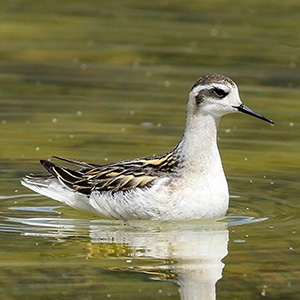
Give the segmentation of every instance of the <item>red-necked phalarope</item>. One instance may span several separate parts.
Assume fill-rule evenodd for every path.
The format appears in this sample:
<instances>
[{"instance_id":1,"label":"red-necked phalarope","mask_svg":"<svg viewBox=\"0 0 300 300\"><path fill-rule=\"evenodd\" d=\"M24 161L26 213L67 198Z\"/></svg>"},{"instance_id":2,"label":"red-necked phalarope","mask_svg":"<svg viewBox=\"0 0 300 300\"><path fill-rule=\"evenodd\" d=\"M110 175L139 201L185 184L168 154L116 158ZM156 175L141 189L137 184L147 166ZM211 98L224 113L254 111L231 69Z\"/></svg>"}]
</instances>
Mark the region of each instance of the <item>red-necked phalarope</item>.
<instances>
[{"instance_id":1,"label":"red-necked phalarope","mask_svg":"<svg viewBox=\"0 0 300 300\"><path fill-rule=\"evenodd\" d=\"M22 184L36 192L57 200L75 208L89 211L102 217L127 220L134 219L185 219L216 218L224 216L228 208L229 192L217 145L217 129L221 116L239 111L256 117L273 124L274 122L245 106L240 99L237 86L230 78L217 74L210 74L199 78L191 89L187 106L186 125L182 138L176 147L168 153L158 156L128 160L106 165L98 165L56 157L55 158L77 165L79 168L72 170L42 159L42 164L50 174L46 175L28 175L23 179Z\"/></svg>"}]
</instances>

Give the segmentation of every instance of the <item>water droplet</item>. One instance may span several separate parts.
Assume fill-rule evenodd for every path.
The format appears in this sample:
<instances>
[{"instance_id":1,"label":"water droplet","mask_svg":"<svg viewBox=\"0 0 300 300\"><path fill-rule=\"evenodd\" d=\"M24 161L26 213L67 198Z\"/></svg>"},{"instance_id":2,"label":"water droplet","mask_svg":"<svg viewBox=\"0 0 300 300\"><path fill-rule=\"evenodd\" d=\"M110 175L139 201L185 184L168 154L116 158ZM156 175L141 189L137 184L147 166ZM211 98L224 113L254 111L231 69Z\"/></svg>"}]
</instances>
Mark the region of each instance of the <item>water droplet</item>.
<instances>
[{"instance_id":1,"label":"water droplet","mask_svg":"<svg viewBox=\"0 0 300 300\"><path fill-rule=\"evenodd\" d=\"M80 67L82 70L86 70L87 69L87 65L83 63L83 64L80 65Z\"/></svg>"},{"instance_id":2,"label":"water droplet","mask_svg":"<svg viewBox=\"0 0 300 300\"><path fill-rule=\"evenodd\" d=\"M143 122L142 121L141 126L146 126L144 127L151 126L152 126L152 123L150 122Z\"/></svg>"},{"instance_id":3,"label":"water droplet","mask_svg":"<svg viewBox=\"0 0 300 300\"><path fill-rule=\"evenodd\" d=\"M265 297L266 295L266 290L264 288L261 293L261 296Z\"/></svg>"},{"instance_id":4,"label":"water droplet","mask_svg":"<svg viewBox=\"0 0 300 300\"><path fill-rule=\"evenodd\" d=\"M165 81L164 85L166 86L164 87L170 87L171 86L171 82L169 81Z\"/></svg>"},{"instance_id":5,"label":"water droplet","mask_svg":"<svg viewBox=\"0 0 300 300\"><path fill-rule=\"evenodd\" d=\"M136 70L138 69L140 65L140 61L139 60L135 60L132 65L133 69Z\"/></svg>"},{"instance_id":6,"label":"water droplet","mask_svg":"<svg viewBox=\"0 0 300 300\"><path fill-rule=\"evenodd\" d=\"M210 35L214 37L216 37L218 34L218 30L216 28L212 28L210 31Z\"/></svg>"}]
</instances>

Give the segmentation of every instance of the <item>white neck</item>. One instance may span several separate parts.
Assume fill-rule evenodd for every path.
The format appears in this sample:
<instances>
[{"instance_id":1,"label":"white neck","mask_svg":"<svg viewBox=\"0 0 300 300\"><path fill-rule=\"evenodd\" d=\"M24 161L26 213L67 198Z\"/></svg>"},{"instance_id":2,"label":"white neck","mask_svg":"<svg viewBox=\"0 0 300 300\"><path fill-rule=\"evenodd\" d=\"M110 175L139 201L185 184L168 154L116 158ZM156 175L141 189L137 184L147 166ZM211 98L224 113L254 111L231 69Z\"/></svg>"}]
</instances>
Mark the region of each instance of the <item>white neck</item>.
<instances>
[{"instance_id":1,"label":"white neck","mask_svg":"<svg viewBox=\"0 0 300 300\"><path fill-rule=\"evenodd\" d=\"M214 166L221 166L222 169L221 161L217 145L217 130L220 118L211 115L191 112L187 111L187 117L186 128L182 138L177 147L176 151L179 156L179 161L181 161L181 168L188 170L197 170L197 172L206 172Z\"/></svg>"}]
</instances>

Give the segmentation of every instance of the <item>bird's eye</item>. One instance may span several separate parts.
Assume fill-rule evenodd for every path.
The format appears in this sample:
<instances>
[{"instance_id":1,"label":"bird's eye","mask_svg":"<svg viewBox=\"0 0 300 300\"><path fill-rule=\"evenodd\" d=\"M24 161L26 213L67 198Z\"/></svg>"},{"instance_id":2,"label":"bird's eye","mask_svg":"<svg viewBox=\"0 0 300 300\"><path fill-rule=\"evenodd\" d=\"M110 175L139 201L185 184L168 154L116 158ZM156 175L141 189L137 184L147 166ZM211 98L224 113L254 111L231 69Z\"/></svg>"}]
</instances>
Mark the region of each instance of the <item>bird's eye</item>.
<instances>
[{"instance_id":1,"label":"bird's eye","mask_svg":"<svg viewBox=\"0 0 300 300\"><path fill-rule=\"evenodd\" d=\"M227 96L229 94L223 90L219 88L214 88L213 91L216 96L220 98L223 98Z\"/></svg>"}]
</instances>

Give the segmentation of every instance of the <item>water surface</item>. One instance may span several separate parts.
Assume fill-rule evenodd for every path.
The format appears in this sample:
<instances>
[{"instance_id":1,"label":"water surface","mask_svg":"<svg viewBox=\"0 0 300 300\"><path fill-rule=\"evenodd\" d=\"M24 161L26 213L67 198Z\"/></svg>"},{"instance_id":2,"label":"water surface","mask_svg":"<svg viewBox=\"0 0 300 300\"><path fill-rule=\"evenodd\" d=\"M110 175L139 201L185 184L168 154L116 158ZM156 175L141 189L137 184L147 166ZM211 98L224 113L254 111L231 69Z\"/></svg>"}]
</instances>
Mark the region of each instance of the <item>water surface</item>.
<instances>
[{"instance_id":1,"label":"water surface","mask_svg":"<svg viewBox=\"0 0 300 300\"><path fill-rule=\"evenodd\" d=\"M299 30L298 5L293 1L242 2L228 1L186 2L180 1L112 1L50 1L38 3L30 0L0 2L1 39L0 52L0 164L0 258L0 299L216 299L298 299L299 289L299 122L299 72L297 68L299 43L296 37ZM126 226L121 221L107 221L72 209L45 197L34 194L20 185L21 177L30 172L43 172L37 160L55 155L99 163L164 153L177 144L184 128L185 108L189 90L198 77L209 72L223 73L233 78L239 85L241 97L245 104L276 121L274 126L245 115L228 115L222 119L219 130L219 145L231 195L228 215L222 221L132 222Z\"/></svg>"}]
</instances>

